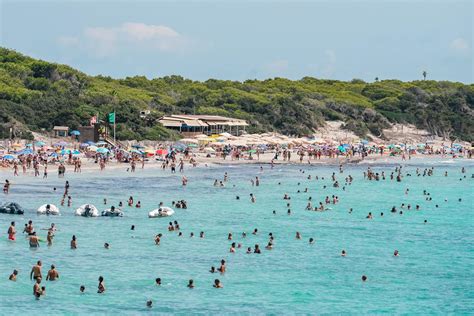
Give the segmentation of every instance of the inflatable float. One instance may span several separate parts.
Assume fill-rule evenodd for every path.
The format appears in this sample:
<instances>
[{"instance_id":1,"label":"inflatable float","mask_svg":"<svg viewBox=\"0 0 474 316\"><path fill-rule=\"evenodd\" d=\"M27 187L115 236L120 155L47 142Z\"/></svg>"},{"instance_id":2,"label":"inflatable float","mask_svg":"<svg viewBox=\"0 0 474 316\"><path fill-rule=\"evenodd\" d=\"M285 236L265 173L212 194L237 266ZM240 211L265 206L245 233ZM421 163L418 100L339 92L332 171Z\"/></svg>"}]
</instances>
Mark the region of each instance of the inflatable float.
<instances>
[{"instance_id":1,"label":"inflatable float","mask_svg":"<svg viewBox=\"0 0 474 316\"><path fill-rule=\"evenodd\" d=\"M166 217L171 216L174 214L174 210L168 207L161 207L157 209L155 209L153 210L148 213L149 218L162 217Z\"/></svg>"},{"instance_id":2,"label":"inflatable float","mask_svg":"<svg viewBox=\"0 0 474 316\"><path fill-rule=\"evenodd\" d=\"M90 204L85 204L76 209L75 214L76 216L93 217L97 217L99 216L99 212L97 208L94 205Z\"/></svg>"},{"instance_id":3,"label":"inflatable float","mask_svg":"<svg viewBox=\"0 0 474 316\"><path fill-rule=\"evenodd\" d=\"M102 216L115 217L122 217L124 214L121 210L112 206L111 208L106 210L102 211Z\"/></svg>"},{"instance_id":4,"label":"inflatable float","mask_svg":"<svg viewBox=\"0 0 474 316\"><path fill-rule=\"evenodd\" d=\"M14 202L10 202L5 204L0 207L0 213L9 214L21 215L24 214L24 209L18 204Z\"/></svg>"},{"instance_id":5,"label":"inflatable float","mask_svg":"<svg viewBox=\"0 0 474 316\"><path fill-rule=\"evenodd\" d=\"M60 214L59 210L56 205L50 204L45 204L41 206L40 206L37 211L38 214L47 215L58 215Z\"/></svg>"}]
</instances>

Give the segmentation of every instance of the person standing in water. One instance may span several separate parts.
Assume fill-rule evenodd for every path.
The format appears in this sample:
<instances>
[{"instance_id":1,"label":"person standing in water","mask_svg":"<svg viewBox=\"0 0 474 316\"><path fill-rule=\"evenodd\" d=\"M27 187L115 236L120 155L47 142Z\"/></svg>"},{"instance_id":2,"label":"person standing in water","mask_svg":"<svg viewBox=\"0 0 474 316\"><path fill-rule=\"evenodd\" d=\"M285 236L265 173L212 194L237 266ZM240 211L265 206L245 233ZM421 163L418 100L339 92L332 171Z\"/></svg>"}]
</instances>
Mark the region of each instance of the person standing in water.
<instances>
[{"instance_id":1,"label":"person standing in water","mask_svg":"<svg viewBox=\"0 0 474 316\"><path fill-rule=\"evenodd\" d=\"M6 194L8 194L9 193L10 183L8 179L4 181L6 182L5 183L3 188L3 192Z\"/></svg>"},{"instance_id":2,"label":"person standing in water","mask_svg":"<svg viewBox=\"0 0 474 316\"><path fill-rule=\"evenodd\" d=\"M106 290L104 282L104 279L101 275L98 280L99 282L98 286L98 290L97 293L101 294L105 292Z\"/></svg>"},{"instance_id":3,"label":"person standing in water","mask_svg":"<svg viewBox=\"0 0 474 316\"><path fill-rule=\"evenodd\" d=\"M59 274L55 268L55 266L53 265L51 265L51 269L48 272L46 279L46 281L54 281L59 278Z\"/></svg>"},{"instance_id":4,"label":"person standing in water","mask_svg":"<svg viewBox=\"0 0 474 316\"><path fill-rule=\"evenodd\" d=\"M77 242L76 237L77 236L73 235L70 244L71 249L77 249Z\"/></svg>"},{"instance_id":5,"label":"person standing in water","mask_svg":"<svg viewBox=\"0 0 474 316\"><path fill-rule=\"evenodd\" d=\"M42 278L42 274L41 270L42 266L42 262L40 261L38 261L36 265L33 266L31 271L30 274L30 278L31 280L35 279L35 280L39 278L40 279Z\"/></svg>"},{"instance_id":6,"label":"person standing in water","mask_svg":"<svg viewBox=\"0 0 474 316\"><path fill-rule=\"evenodd\" d=\"M15 236L16 234L15 223L16 222L12 221L10 226L8 230L8 239L13 241L17 238Z\"/></svg>"},{"instance_id":7,"label":"person standing in water","mask_svg":"<svg viewBox=\"0 0 474 316\"><path fill-rule=\"evenodd\" d=\"M31 236L29 238L29 244L31 248L36 248L40 247L39 240L40 239L36 236L36 232L33 232Z\"/></svg>"}]
</instances>

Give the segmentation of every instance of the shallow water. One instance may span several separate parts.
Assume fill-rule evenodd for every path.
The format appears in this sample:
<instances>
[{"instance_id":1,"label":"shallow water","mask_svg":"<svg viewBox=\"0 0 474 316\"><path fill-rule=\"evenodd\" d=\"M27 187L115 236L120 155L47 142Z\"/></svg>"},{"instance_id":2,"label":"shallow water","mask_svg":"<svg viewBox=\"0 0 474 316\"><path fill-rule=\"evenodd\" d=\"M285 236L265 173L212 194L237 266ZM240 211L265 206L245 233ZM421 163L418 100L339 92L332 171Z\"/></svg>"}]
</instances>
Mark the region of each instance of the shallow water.
<instances>
[{"instance_id":1,"label":"shallow water","mask_svg":"<svg viewBox=\"0 0 474 316\"><path fill-rule=\"evenodd\" d=\"M154 300L153 312L186 314L207 313L223 314L374 313L472 314L474 310L474 240L472 210L474 164L467 161L444 162L415 160L404 168L413 175L398 183L387 179L394 165L370 165L378 172L385 170L387 181L364 181L362 173L367 165L347 165L343 174L339 174L336 167L310 166L265 166L262 174L257 165L235 166L215 166L185 170L190 182L187 187L181 187L181 176L157 169L147 169L131 174L124 170L76 174L68 173L66 179L22 177L12 178L11 194L0 200L16 201L30 211L24 216L0 214L0 260L0 314L18 314L26 310L48 314L122 313L132 314L147 311L145 300ZM107 197L109 206L121 200L125 203L129 195L142 202L142 209L124 207L125 218L85 218L72 216L73 210L81 204L92 203L104 210L103 198ZM52 248L43 243L38 250L30 250L21 231L28 219L33 219L37 231L54 223L59 227ZM55 263L61 279L56 282L45 282L48 293L37 302L32 295L33 282L28 277L31 268L38 259L43 260L43 274ZM70 180L73 208L60 207L63 216L37 216L34 210L43 203L59 204L65 180ZM188 210L177 209L174 217L147 219L147 213L163 200L166 206L179 199L187 199ZM327 212L304 211L309 195L315 204L334 194L341 200ZM343 186L345 176L351 174L355 181L344 190L331 187L330 175L334 171ZM403 215L389 213L391 208L402 203L421 206L421 211L405 210ZM18 238L16 242L7 241L6 231L11 220L17 221ZM433 177L416 177L415 168L436 165ZM208 273L210 266L218 266L223 257L227 262L227 271L224 275ZM179 220L183 237L166 230L169 220ZM228 232L234 233L234 241L243 244L234 255L229 252ZM222 179L225 171L229 173L229 181L224 188L213 188L213 179ZM98 275L104 276L107 292L103 295L96 294ZM262 247L262 254L246 254L244 249L257 243ZM275 249L265 250L269 231L275 235ZM290 194L292 215L288 217L286 203L282 198L285 193ZM8 276L15 267L20 272L17 283L8 281ZM78 237L78 250L68 249L72 234ZM252 187L249 180L257 174L261 179L260 187ZM153 236L160 232L164 234L160 247L154 244ZM222 281L224 289L213 289L212 284L216 277ZM192 290L186 288L188 279L194 279L196 288ZM429 191L434 200L426 202L423 190ZM466 178L460 181L462 165L467 167ZM248 195L253 192L258 202L251 204ZM162 287L154 286L155 277L161 277ZM79 294L79 286L86 285L86 294ZM374 220L364 219L368 212L374 213ZM295 231L302 232L302 240L295 239ZM317 239L314 245L307 244L310 237ZM109 251L103 248L104 241L111 244ZM394 248L400 251L400 257L393 257ZM342 249L347 250L347 257L339 256ZM198 238L200 230L205 232L205 239ZM368 282L360 281L363 274L368 276ZM316 174L326 180L313 180ZM40 230L40 236L45 238L46 230ZM295 193L306 188L310 193ZM257 227L259 235L250 234ZM240 237L243 231L247 232L247 238ZM305 179L308 174L313 176L312 180ZM191 231L197 236L188 238ZM444 178L444 170L450 175Z\"/></svg>"}]
</instances>

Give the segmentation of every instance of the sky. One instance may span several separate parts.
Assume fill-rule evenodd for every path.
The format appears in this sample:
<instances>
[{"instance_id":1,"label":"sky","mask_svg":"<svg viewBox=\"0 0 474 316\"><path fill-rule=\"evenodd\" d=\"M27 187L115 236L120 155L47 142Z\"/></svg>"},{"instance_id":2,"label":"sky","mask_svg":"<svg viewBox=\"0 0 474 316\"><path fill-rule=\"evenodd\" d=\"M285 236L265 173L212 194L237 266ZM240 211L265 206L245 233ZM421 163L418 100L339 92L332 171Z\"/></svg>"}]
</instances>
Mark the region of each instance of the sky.
<instances>
[{"instance_id":1,"label":"sky","mask_svg":"<svg viewBox=\"0 0 474 316\"><path fill-rule=\"evenodd\" d=\"M0 45L36 58L69 65L91 75L101 74L117 78L140 75L150 78L177 75L196 80L206 80L210 78L232 80L263 79L277 77L297 79L307 76L330 79L349 80L357 78L372 82L376 77L380 79L422 80L422 71L427 70L428 79L473 83L473 32L474 0L398 0L355 0L237 1L225 0L217 1L179 0L156 1L64 0L48 1L0 0Z\"/></svg>"}]
</instances>

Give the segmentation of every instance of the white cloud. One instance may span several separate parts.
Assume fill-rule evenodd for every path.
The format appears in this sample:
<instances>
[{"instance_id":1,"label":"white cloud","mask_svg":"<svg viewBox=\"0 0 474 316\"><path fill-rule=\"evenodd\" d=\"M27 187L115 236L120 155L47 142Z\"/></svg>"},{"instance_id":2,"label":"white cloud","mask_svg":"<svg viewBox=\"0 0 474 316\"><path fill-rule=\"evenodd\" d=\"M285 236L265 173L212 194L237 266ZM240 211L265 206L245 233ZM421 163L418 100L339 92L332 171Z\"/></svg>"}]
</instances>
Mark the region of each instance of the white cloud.
<instances>
[{"instance_id":1,"label":"white cloud","mask_svg":"<svg viewBox=\"0 0 474 316\"><path fill-rule=\"evenodd\" d=\"M138 40L151 40L156 39L177 38L181 35L171 28L166 26L156 25L148 25L141 23L124 23L121 28L122 30L132 38Z\"/></svg>"},{"instance_id":2,"label":"white cloud","mask_svg":"<svg viewBox=\"0 0 474 316\"><path fill-rule=\"evenodd\" d=\"M115 27L89 27L85 29L80 37L63 36L58 39L59 43L64 46L79 46L99 57L105 57L113 55L117 53L122 49L131 49L150 50L166 52L182 52L192 44L190 40L170 27L161 25L152 25L141 23L127 22Z\"/></svg>"},{"instance_id":3,"label":"white cloud","mask_svg":"<svg viewBox=\"0 0 474 316\"><path fill-rule=\"evenodd\" d=\"M454 39L450 44L450 49L457 53L465 54L469 52L469 45L468 41L462 38L456 38L458 39Z\"/></svg>"}]
</instances>

